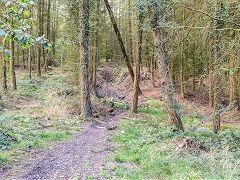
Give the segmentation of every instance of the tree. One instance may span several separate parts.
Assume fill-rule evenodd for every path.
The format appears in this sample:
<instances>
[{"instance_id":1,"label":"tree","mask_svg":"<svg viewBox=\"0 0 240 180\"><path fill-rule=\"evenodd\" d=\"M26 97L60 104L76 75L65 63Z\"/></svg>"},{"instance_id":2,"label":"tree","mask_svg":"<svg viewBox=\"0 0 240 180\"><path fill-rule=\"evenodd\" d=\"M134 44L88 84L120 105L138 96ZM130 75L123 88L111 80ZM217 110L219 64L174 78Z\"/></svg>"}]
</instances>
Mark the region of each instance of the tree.
<instances>
[{"instance_id":1,"label":"tree","mask_svg":"<svg viewBox=\"0 0 240 180\"><path fill-rule=\"evenodd\" d=\"M1 12L0 17L1 17L0 22L0 37L2 37L1 58L1 74L2 88L6 93L7 89L7 60L10 55L10 67L13 90L17 88L16 81L14 66L15 57L14 52L14 41L15 41L20 44L24 48L28 46L33 40L32 36L30 34L26 33L28 29L26 27L32 22L29 19L30 12L26 9L34 3L31 1L27 1L23 0L13 1L8 0L6 1L1 1L0 12ZM8 50L6 45L6 41L10 41L10 50Z\"/></svg>"},{"instance_id":2,"label":"tree","mask_svg":"<svg viewBox=\"0 0 240 180\"><path fill-rule=\"evenodd\" d=\"M16 78L15 69L15 55L14 50L15 52L14 47L14 42L12 39L10 42L11 51L10 62L11 78L12 88L15 90L17 90Z\"/></svg>"},{"instance_id":3,"label":"tree","mask_svg":"<svg viewBox=\"0 0 240 180\"><path fill-rule=\"evenodd\" d=\"M128 18L129 28L129 48L130 56L129 54L130 58L130 60L133 64L133 37L132 33L133 35L132 28L132 1L130 0L128 0L128 12L129 10L128 14L129 18L128 16L129 20Z\"/></svg>"},{"instance_id":4,"label":"tree","mask_svg":"<svg viewBox=\"0 0 240 180\"><path fill-rule=\"evenodd\" d=\"M31 80L32 76L32 63L33 53L33 49L32 45L30 45L29 50L28 63L29 73L29 77ZM29 33L32 34L32 23L30 26ZM32 7L30 7L30 19L32 16Z\"/></svg>"},{"instance_id":5,"label":"tree","mask_svg":"<svg viewBox=\"0 0 240 180\"><path fill-rule=\"evenodd\" d=\"M92 117L92 112L90 95L89 80L89 35L90 31L89 26L90 1L88 0L83 0L81 3L81 12L80 16L81 24L80 31L81 35L80 50L80 70L81 94L81 115L88 117Z\"/></svg>"},{"instance_id":6,"label":"tree","mask_svg":"<svg viewBox=\"0 0 240 180\"><path fill-rule=\"evenodd\" d=\"M215 32L216 36L215 36L216 38L214 46L214 64L215 66L213 84L214 82L214 109L213 128L215 133L217 133L220 129L221 122L220 119L220 110L221 108L220 103L220 99L219 95L220 91L220 78L219 80L220 73L220 69L222 61L222 57L220 49L222 38L222 33L218 30L221 29L224 27L224 22L220 20L217 20L216 23L216 27L217 31ZM224 11L225 11L223 3L221 0L218 0L216 8L217 6L216 12L217 16L219 19L222 18Z\"/></svg>"},{"instance_id":7,"label":"tree","mask_svg":"<svg viewBox=\"0 0 240 180\"><path fill-rule=\"evenodd\" d=\"M41 13L42 9L42 5L41 1L43 0L38 0L38 13L37 11L38 15L38 34L39 38L42 34L41 35L42 23L42 19L41 15L42 17ZM38 42L37 55L37 76L41 76L41 47L40 42Z\"/></svg>"},{"instance_id":8,"label":"tree","mask_svg":"<svg viewBox=\"0 0 240 180\"><path fill-rule=\"evenodd\" d=\"M133 81L134 81L134 72L132 67L124 45L122 37L118 28L118 26L114 16L110 5L108 1L109 0L104 0L106 6L110 17L111 21L112 24L116 35L121 49L122 53L124 57L125 62L127 66L128 70ZM138 91L141 93L140 87L138 87Z\"/></svg>"},{"instance_id":9,"label":"tree","mask_svg":"<svg viewBox=\"0 0 240 180\"><path fill-rule=\"evenodd\" d=\"M57 26L57 17L58 19L57 10L57 0L53 0L53 8L54 14L52 30L52 54L54 59L55 57L56 52L55 48L56 46L56 42Z\"/></svg>"},{"instance_id":10,"label":"tree","mask_svg":"<svg viewBox=\"0 0 240 180\"><path fill-rule=\"evenodd\" d=\"M100 8L100 0L97 0L96 3L96 15L95 19L96 23L95 31L94 48L95 52L93 66L92 84L92 86L96 94L96 78L97 70L97 66L99 59L99 52L98 54L99 50L99 24Z\"/></svg>"},{"instance_id":11,"label":"tree","mask_svg":"<svg viewBox=\"0 0 240 180\"><path fill-rule=\"evenodd\" d=\"M158 64L161 77L162 93L164 97L166 107L166 111L168 116L168 120L170 124L175 124L179 131L180 130L184 130L183 126L179 112L178 104L177 103L174 94L174 86L172 80L172 78L170 74L168 65L164 48L165 44L164 39L165 41L163 29L159 27L160 17L161 17L160 12L160 4L159 2L154 0L150 0L149 3L150 9L151 23L154 37L154 41L156 46L156 51L158 59Z\"/></svg>"},{"instance_id":12,"label":"tree","mask_svg":"<svg viewBox=\"0 0 240 180\"><path fill-rule=\"evenodd\" d=\"M139 87L140 75L140 65L142 61L142 52L143 34L143 26L144 16L143 18L144 13L142 4L141 1L141 0L137 2L138 10L136 13L137 13L137 20L138 22L137 27L138 25L137 32L137 41L136 52L135 67L135 71L134 84L132 101L131 112L133 113L137 113L138 109L138 97L140 93L138 87Z\"/></svg>"},{"instance_id":13,"label":"tree","mask_svg":"<svg viewBox=\"0 0 240 180\"><path fill-rule=\"evenodd\" d=\"M50 27L51 23L51 0L48 0L48 4L47 15L47 38L50 42L51 35L51 31ZM47 57L45 63L45 71L47 71L47 67L50 65L52 65L51 58L50 53L49 55L49 50L47 50Z\"/></svg>"}]
</instances>

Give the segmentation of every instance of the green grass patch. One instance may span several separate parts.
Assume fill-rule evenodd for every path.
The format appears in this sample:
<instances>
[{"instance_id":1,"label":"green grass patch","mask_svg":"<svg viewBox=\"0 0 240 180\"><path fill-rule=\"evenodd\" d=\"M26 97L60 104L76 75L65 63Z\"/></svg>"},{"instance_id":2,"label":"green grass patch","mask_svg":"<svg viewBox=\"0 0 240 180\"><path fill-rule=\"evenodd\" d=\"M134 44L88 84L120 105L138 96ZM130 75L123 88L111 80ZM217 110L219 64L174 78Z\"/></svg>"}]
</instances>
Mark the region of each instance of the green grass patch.
<instances>
[{"instance_id":1,"label":"green grass patch","mask_svg":"<svg viewBox=\"0 0 240 180\"><path fill-rule=\"evenodd\" d=\"M73 89L74 88L65 83L64 77L57 72L52 75L45 74L41 77L28 78L28 74L25 72L17 72L17 79L18 91L9 90L8 94L3 94L0 106L4 108L4 112L0 112L0 166L5 166L10 164L13 160L18 158L27 152L40 148L48 148L49 144L54 144L50 142L55 142L70 139L73 133L80 130L79 126L81 121L77 115L67 114L67 108L61 107L66 105L71 106L70 101L74 98ZM50 115L48 113L55 109L63 111L64 115L55 112ZM55 100L60 100L58 105ZM51 107L49 102L53 102ZM69 98L69 102L65 102Z\"/></svg>"},{"instance_id":2,"label":"green grass patch","mask_svg":"<svg viewBox=\"0 0 240 180\"><path fill-rule=\"evenodd\" d=\"M149 118L145 119L122 119L118 125L117 133L109 138L113 142L117 145L119 150L114 153L115 167L113 170L117 179L238 179L240 175L240 130L227 128L222 130L219 134L215 134L210 128L197 126L199 120L190 116L185 116L183 121L186 126L186 131L180 133L172 131L173 127L168 126L163 119L167 117L163 110L162 103L150 99L145 103L141 105L140 112L149 115ZM181 145L186 137L191 137L201 148L199 152L193 150L194 147L187 147L181 148Z\"/></svg>"}]
</instances>

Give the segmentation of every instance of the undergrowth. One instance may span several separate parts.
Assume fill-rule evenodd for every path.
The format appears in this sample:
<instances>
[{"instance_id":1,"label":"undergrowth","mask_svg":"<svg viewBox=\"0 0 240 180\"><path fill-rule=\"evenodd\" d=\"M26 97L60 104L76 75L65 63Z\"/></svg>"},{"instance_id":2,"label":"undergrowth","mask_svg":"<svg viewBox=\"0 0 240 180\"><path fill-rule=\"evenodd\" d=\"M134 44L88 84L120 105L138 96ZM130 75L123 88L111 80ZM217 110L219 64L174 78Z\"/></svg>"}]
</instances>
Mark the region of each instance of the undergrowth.
<instances>
[{"instance_id":1,"label":"undergrowth","mask_svg":"<svg viewBox=\"0 0 240 180\"><path fill-rule=\"evenodd\" d=\"M157 100L150 99L140 107L140 113L148 115L148 118L132 119L127 118L120 121L118 125L118 131L110 140L118 145L118 150L114 153L115 166L113 170L117 179L240 179L240 129L225 128L218 134L214 134L210 128L206 127L201 127L198 119L188 116L183 116L183 122L186 128L184 132L177 132L172 130L175 128L170 126L165 123L166 115L163 111L164 107L162 102ZM187 138L192 140L190 144L184 144ZM193 146L194 142L197 146Z\"/></svg>"},{"instance_id":2,"label":"undergrowth","mask_svg":"<svg viewBox=\"0 0 240 180\"><path fill-rule=\"evenodd\" d=\"M64 80L65 77L56 70L55 69L54 75L45 74L41 77L30 79L28 78L26 73L18 72L18 90L8 92L8 94L3 95L0 105L0 167L8 165L13 160L18 159L27 152L41 148L51 148L51 142L59 141L71 138L73 133L80 130L79 127L81 120L77 114L73 114L73 106L75 105L76 93L74 88L69 86Z\"/></svg>"}]
</instances>

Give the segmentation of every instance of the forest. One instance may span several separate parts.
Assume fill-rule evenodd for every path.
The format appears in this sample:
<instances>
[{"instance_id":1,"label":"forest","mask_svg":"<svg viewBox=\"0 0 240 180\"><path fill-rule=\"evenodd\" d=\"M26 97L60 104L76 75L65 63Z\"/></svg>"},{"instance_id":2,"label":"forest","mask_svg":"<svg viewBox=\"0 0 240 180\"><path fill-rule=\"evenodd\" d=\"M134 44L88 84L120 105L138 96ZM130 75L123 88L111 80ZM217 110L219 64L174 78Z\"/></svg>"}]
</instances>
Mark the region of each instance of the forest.
<instances>
[{"instance_id":1,"label":"forest","mask_svg":"<svg viewBox=\"0 0 240 180\"><path fill-rule=\"evenodd\" d=\"M44 179L48 180L127 179L180 179L240 179L240 0L63 0L0 0L0 180L11 179L31 180Z\"/></svg>"}]
</instances>

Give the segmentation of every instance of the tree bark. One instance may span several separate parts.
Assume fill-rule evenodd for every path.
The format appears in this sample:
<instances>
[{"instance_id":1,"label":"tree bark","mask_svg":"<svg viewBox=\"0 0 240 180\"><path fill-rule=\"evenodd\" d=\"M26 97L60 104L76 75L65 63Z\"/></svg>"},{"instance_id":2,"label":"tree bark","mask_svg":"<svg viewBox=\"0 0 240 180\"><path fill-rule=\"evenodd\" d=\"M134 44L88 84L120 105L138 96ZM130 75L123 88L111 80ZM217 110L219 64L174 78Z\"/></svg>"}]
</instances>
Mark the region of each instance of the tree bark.
<instances>
[{"instance_id":1,"label":"tree bark","mask_svg":"<svg viewBox=\"0 0 240 180\"><path fill-rule=\"evenodd\" d=\"M44 21L45 13L45 0L42 0L42 7L41 14L42 12L41 21L41 36L45 35L44 34L44 29L45 19ZM46 61L45 50L44 46L42 46L42 62L44 66L44 70L46 73L47 70L45 65Z\"/></svg>"},{"instance_id":2,"label":"tree bark","mask_svg":"<svg viewBox=\"0 0 240 180\"><path fill-rule=\"evenodd\" d=\"M168 120L170 124L175 124L179 131L180 130L184 130L180 115L179 114L179 109L174 93L174 88L171 75L170 74L168 65L165 52L164 50L164 46L163 42L164 38L163 31L158 25L160 13L157 1L156 3L152 3L150 6L150 14L155 44L159 45L156 49L157 52L158 62L161 78L162 90L162 94L164 98L166 107L166 111L168 116Z\"/></svg>"},{"instance_id":3,"label":"tree bark","mask_svg":"<svg viewBox=\"0 0 240 180\"><path fill-rule=\"evenodd\" d=\"M128 5L129 17L128 22L129 20L129 47L130 57L130 61L133 65L134 62L133 57L133 45L132 30L132 17L131 19L132 15L132 4L131 0L128 0Z\"/></svg>"},{"instance_id":4,"label":"tree bark","mask_svg":"<svg viewBox=\"0 0 240 180\"><path fill-rule=\"evenodd\" d=\"M213 126L214 132L217 133L220 129L221 124L220 113L219 111L221 107L220 104L220 99L219 95L220 91L220 85L221 87L219 76L220 76L221 58L222 58L221 56L220 47L222 39L220 31L216 31L216 36L214 50L214 66L215 64L214 73L214 109ZM217 0L216 12L217 16L220 15L220 14L222 10L222 2L221 0ZM216 29L220 29L224 27L224 23L221 22L223 21L217 20L216 23Z\"/></svg>"},{"instance_id":5,"label":"tree bark","mask_svg":"<svg viewBox=\"0 0 240 180\"><path fill-rule=\"evenodd\" d=\"M49 41L50 43L51 41L51 31L50 27L51 23L51 0L48 0L48 8L47 12L48 10L47 17L47 38ZM51 65L52 65L51 58L51 56L48 49L47 51L47 57L45 63L45 71L47 71L48 66Z\"/></svg>"},{"instance_id":6,"label":"tree bark","mask_svg":"<svg viewBox=\"0 0 240 180\"><path fill-rule=\"evenodd\" d=\"M41 76L41 47L40 42L38 42L37 55L37 76ZM38 0L38 35L40 38L41 34L41 0Z\"/></svg>"},{"instance_id":7,"label":"tree bark","mask_svg":"<svg viewBox=\"0 0 240 180\"><path fill-rule=\"evenodd\" d=\"M99 57L98 52L99 36L99 23L100 7L100 0L97 1L96 12L97 10L96 16L96 20L95 18L96 24L95 40L94 44L95 42L95 55L93 65L92 83L93 90L94 90L96 94L96 82L97 66L99 59L98 59Z\"/></svg>"},{"instance_id":8,"label":"tree bark","mask_svg":"<svg viewBox=\"0 0 240 180\"><path fill-rule=\"evenodd\" d=\"M31 80L32 76L32 57L33 59L32 50L33 50L31 45L30 44L29 51L28 61L29 73L29 77ZM30 7L30 18L32 18L32 7ZM31 24L29 31L31 35L32 33L32 25Z\"/></svg>"},{"instance_id":9,"label":"tree bark","mask_svg":"<svg viewBox=\"0 0 240 180\"><path fill-rule=\"evenodd\" d=\"M11 78L12 88L15 90L17 90L16 78L15 69L15 60L14 45L14 41L12 40L10 41L11 53L10 64Z\"/></svg>"},{"instance_id":10,"label":"tree bark","mask_svg":"<svg viewBox=\"0 0 240 180\"><path fill-rule=\"evenodd\" d=\"M137 113L138 111L138 105L139 91L138 86L139 88L140 74L140 64L142 60L142 49L143 31L142 26L143 20L143 16L144 15L140 14L139 18L138 18L140 22L139 21L138 30L138 35L136 52L135 67L134 87L133 91L132 104L131 109L131 113Z\"/></svg>"},{"instance_id":11,"label":"tree bark","mask_svg":"<svg viewBox=\"0 0 240 180\"><path fill-rule=\"evenodd\" d=\"M81 3L81 17L80 15L81 21L81 26L80 30L82 37L81 35L80 52L80 73L81 91L81 115L88 117L92 117L92 112L90 95L89 80L89 29L89 18L90 4L89 0L83 0Z\"/></svg>"},{"instance_id":12,"label":"tree bark","mask_svg":"<svg viewBox=\"0 0 240 180\"><path fill-rule=\"evenodd\" d=\"M23 69L26 70L27 69L25 55L25 51L23 47L22 49L22 55Z\"/></svg>"},{"instance_id":13,"label":"tree bark","mask_svg":"<svg viewBox=\"0 0 240 180\"><path fill-rule=\"evenodd\" d=\"M6 65L5 52L4 50L5 46L5 42L1 43L3 44L2 47L3 47L2 54L1 70L1 74L2 78L1 76L2 84L2 89L5 93L6 92L8 91L7 82L7 69Z\"/></svg>"},{"instance_id":14,"label":"tree bark","mask_svg":"<svg viewBox=\"0 0 240 180\"><path fill-rule=\"evenodd\" d=\"M57 9L56 5L57 6L56 4L56 0L54 0L53 3L54 18L53 22L52 37L52 54L54 59L55 57L55 53L56 53L55 49L56 43L56 36L57 22Z\"/></svg>"},{"instance_id":15,"label":"tree bark","mask_svg":"<svg viewBox=\"0 0 240 180\"><path fill-rule=\"evenodd\" d=\"M181 55L180 70L180 76L181 92L181 98L183 99L185 98L185 94L184 79L184 28L182 31L182 36L181 51ZM185 23L185 11L183 7L182 18L182 22L184 26Z\"/></svg>"}]
</instances>

